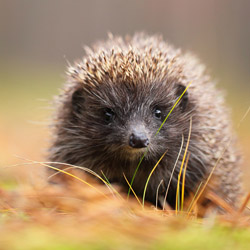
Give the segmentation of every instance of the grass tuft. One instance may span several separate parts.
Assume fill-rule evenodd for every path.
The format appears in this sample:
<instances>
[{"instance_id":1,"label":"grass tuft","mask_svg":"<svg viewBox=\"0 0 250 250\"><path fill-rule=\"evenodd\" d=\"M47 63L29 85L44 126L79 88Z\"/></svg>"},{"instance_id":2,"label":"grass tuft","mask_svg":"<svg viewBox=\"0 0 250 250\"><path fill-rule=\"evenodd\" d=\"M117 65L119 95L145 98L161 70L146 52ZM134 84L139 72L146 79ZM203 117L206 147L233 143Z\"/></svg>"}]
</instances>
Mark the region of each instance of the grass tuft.
<instances>
[{"instance_id":1,"label":"grass tuft","mask_svg":"<svg viewBox=\"0 0 250 250\"><path fill-rule=\"evenodd\" d=\"M167 115L159 128L156 133L155 136L158 134L165 123L172 112L176 106L178 104L185 93L190 86L192 82L190 82L187 86L183 92L177 100L173 106L170 111ZM147 149L141 158L137 166L132 178L130 185L132 187L135 177L142 162L148 151L148 149ZM128 191L128 198L130 193L130 188Z\"/></svg>"}]
</instances>

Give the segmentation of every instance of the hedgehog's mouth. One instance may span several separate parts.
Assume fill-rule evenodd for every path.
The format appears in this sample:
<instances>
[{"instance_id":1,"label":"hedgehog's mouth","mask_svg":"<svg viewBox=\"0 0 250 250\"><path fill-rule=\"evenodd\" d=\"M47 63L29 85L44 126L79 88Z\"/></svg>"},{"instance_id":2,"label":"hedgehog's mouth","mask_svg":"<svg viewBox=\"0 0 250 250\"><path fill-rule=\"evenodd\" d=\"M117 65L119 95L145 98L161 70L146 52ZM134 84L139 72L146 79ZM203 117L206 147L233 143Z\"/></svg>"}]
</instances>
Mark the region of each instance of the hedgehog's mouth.
<instances>
[{"instance_id":1,"label":"hedgehog's mouth","mask_svg":"<svg viewBox=\"0 0 250 250\"><path fill-rule=\"evenodd\" d=\"M123 147L123 154L125 158L132 160L137 160L141 157L148 151L148 147L138 148L134 148L128 145L127 145Z\"/></svg>"},{"instance_id":2,"label":"hedgehog's mouth","mask_svg":"<svg viewBox=\"0 0 250 250\"><path fill-rule=\"evenodd\" d=\"M143 153L147 151L148 147L140 148L133 148L129 146L125 146L124 149L125 151L131 154Z\"/></svg>"}]
</instances>

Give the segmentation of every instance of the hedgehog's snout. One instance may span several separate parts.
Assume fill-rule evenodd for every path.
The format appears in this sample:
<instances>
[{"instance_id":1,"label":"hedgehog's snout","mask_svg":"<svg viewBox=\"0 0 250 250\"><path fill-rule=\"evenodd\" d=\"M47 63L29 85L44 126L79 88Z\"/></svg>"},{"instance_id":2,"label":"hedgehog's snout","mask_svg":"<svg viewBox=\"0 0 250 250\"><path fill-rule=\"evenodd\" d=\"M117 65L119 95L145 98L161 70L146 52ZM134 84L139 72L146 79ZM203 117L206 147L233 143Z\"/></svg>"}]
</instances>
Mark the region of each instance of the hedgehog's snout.
<instances>
[{"instance_id":1,"label":"hedgehog's snout","mask_svg":"<svg viewBox=\"0 0 250 250\"><path fill-rule=\"evenodd\" d=\"M133 148L144 148L148 146L149 144L149 140L145 129L144 126L138 126L134 127L130 135L129 136L129 146Z\"/></svg>"}]
</instances>

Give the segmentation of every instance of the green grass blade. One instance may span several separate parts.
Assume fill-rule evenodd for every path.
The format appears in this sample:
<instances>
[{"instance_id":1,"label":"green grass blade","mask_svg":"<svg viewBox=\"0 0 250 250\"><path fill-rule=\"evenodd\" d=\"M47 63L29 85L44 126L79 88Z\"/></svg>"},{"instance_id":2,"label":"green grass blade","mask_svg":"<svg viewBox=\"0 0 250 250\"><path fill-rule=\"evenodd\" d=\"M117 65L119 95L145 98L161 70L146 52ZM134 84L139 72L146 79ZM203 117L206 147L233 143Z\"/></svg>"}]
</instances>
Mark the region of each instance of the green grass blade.
<instances>
[{"instance_id":1,"label":"green grass blade","mask_svg":"<svg viewBox=\"0 0 250 250\"><path fill-rule=\"evenodd\" d=\"M146 155L148 151L148 149L147 149L141 158L140 161L137 166L132 178L130 185L132 187L135 177L139 168L141 164L141 163ZM130 193L131 189L129 186L128 194L127 198L129 198Z\"/></svg>"},{"instance_id":2,"label":"green grass blade","mask_svg":"<svg viewBox=\"0 0 250 250\"><path fill-rule=\"evenodd\" d=\"M159 128L156 133L156 135L158 134L165 123L172 112L183 96L191 84L193 82L190 82L185 89L181 95L175 103L170 111L164 120Z\"/></svg>"}]
</instances>

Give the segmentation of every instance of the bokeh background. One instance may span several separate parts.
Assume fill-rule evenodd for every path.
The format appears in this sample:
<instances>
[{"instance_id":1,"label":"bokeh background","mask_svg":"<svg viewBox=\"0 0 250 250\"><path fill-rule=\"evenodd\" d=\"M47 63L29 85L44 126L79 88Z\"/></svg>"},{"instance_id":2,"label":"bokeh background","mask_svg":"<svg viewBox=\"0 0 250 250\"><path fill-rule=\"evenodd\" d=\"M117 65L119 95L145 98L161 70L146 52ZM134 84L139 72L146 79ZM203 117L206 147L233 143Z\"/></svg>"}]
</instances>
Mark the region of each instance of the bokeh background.
<instances>
[{"instance_id":1,"label":"bokeh background","mask_svg":"<svg viewBox=\"0 0 250 250\"><path fill-rule=\"evenodd\" d=\"M34 160L44 160L46 156L46 149L50 139L48 125L52 110L51 100L65 80L64 74L68 61L72 62L84 55L83 45L89 45L99 39L106 39L108 32L121 35L132 34L137 31L145 31L150 34L158 33L163 35L164 39L186 51L193 51L207 66L213 78L218 81L218 86L227 92L226 101L232 109L232 117L235 128L250 106L250 1L238 0L204 0L174 1L146 0L142 1L128 0L124 1L118 0L74 0L70 1L62 0L13 0L9 1L0 0L0 167L0 180L8 180L12 178L21 181L26 172L32 170L26 166L17 168L11 166L24 161L16 156ZM250 154L250 115L248 115L237 130L241 147L245 158L243 169L246 189L250 190L250 170L249 166Z\"/></svg>"}]
</instances>

